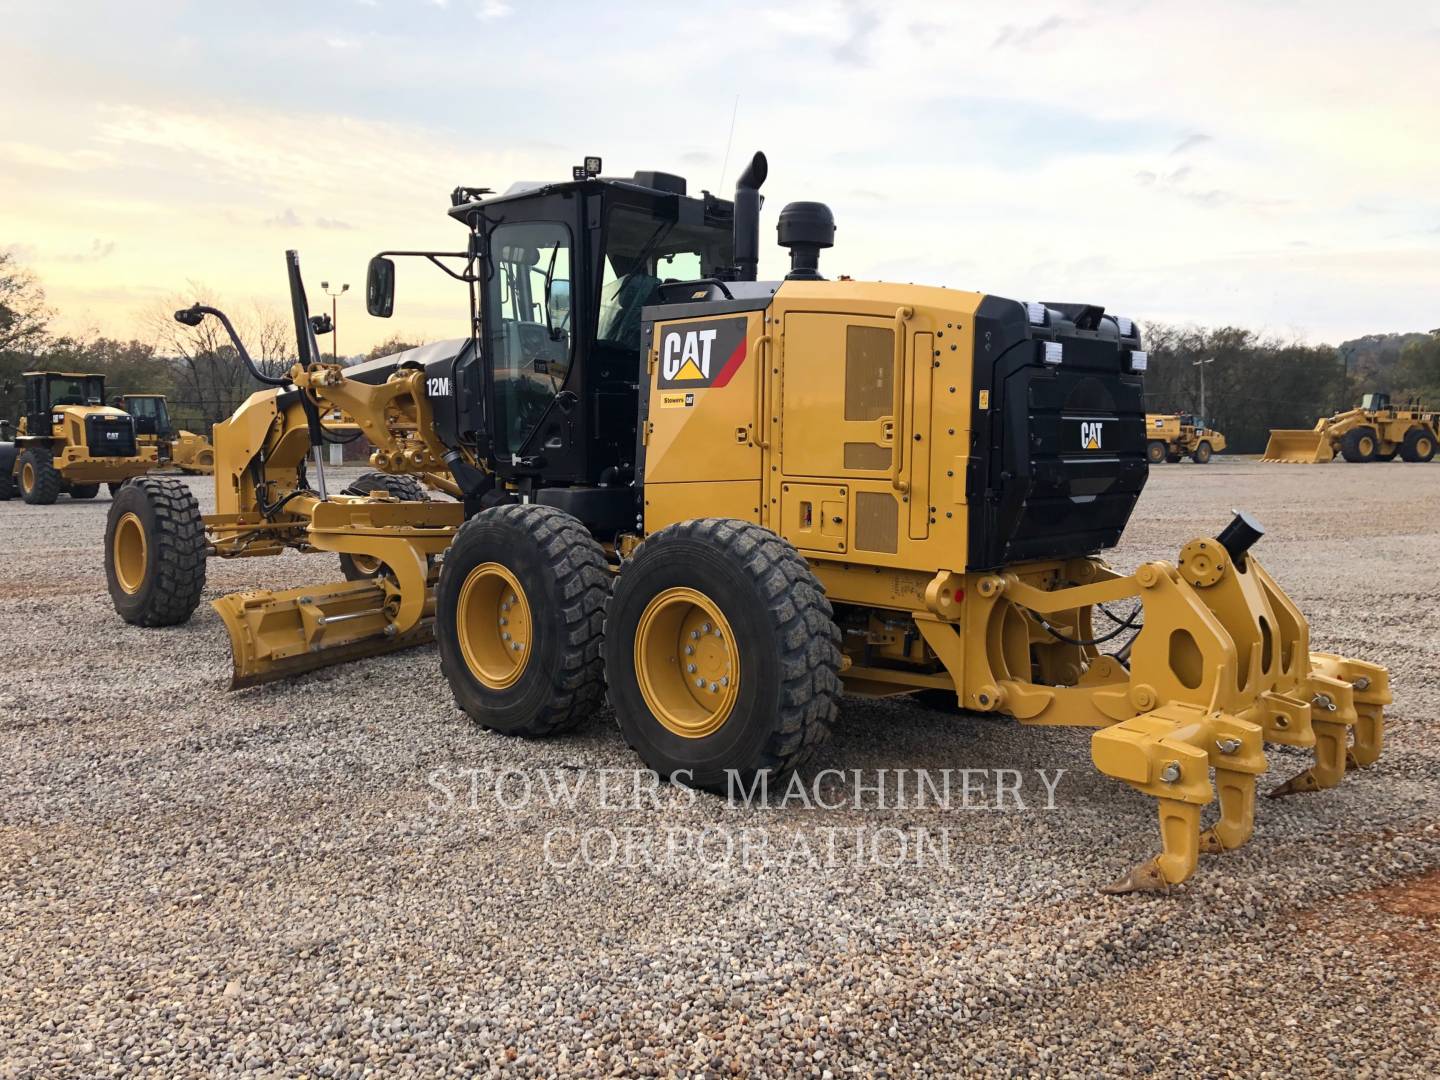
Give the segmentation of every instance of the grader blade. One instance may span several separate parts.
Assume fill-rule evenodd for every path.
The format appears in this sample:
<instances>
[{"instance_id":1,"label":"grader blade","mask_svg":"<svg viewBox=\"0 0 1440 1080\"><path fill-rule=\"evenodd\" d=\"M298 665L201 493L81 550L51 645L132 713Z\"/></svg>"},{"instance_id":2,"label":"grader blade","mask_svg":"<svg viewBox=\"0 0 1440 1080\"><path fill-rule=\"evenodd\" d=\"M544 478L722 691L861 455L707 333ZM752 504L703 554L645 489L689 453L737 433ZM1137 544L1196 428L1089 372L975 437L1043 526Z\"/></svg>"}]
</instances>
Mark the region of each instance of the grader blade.
<instances>
[{"instance_id":1,"label":"grader blade","mask_svg":"<svg viewBox=\"0 0 1440 1080\"><path fill-rule=\"evenodd\" d=\"M232 690L259 685L325 667L412 647L433 641L433 600L426 605L426 615L407 631L399 632L394 621L395 601L380 582L362 580L280 591L258 590L229 595L212 602L230 634L233 660Z\"/></svg>"},{"instance_id":2,"label":"grader blade","mask_svg":"<svg viewBox=\"0 0 1440 1080\"><path fill-rule=\"evenodd\" d=\"M1325 463L1332 460L1334 452L1329 440L1323 433L1310 429L1273 429L1270 434L1270 438L1261 460L1269 462L1294 463Z\"/></svg>"}]
</instances>

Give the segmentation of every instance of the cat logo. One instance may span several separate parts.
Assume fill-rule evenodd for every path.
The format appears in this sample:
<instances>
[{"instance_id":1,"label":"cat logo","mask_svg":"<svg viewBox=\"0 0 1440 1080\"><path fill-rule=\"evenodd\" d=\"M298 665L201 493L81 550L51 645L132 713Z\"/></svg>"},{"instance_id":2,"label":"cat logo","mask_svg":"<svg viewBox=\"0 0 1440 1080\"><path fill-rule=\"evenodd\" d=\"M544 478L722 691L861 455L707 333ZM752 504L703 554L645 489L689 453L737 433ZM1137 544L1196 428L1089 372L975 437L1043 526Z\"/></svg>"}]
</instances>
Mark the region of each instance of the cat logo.
<instances>
[{"instance_id":1,"label":"cat logo","mask_svg":"<svg viewBox=\"0 0 1440 1080\"><path fill-rule=\"evenodd\" d=\"M694 389L726 386L743 363L747 352L746 317L714 321L683 323L662 329L659 344L659 372L658 387L664 389Z\"/></svg>"},{"instance_id":2,"label":"cat logo","mask_svg":"<svg viewBox=\"0 0 1440 1080\"><path fill-rule=\"evenodd\" d=\"M1080 424L1080 436L1082 448L1088 450L1102 450L1102 441L1103 423L1099 421L1082 422Z\"/></svg>"}]
</instances>

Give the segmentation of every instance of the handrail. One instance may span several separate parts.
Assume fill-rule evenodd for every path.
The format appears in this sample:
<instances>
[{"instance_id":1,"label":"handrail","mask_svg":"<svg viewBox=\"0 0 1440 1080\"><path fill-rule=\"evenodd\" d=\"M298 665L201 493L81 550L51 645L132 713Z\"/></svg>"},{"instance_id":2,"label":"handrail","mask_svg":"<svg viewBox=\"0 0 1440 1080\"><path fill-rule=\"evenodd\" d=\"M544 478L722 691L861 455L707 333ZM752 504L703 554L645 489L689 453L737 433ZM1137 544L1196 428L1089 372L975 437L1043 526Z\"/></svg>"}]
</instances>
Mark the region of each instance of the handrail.
<instances>
[{"instance_id":1,"label":"handrail","mask_svg":"<svg viewBox=\"0 0 1440 1080\"><path fill-rule=\"evenodd\" d=\"M909 491L909 482L901 478L904 456L905 439L904 430L904 392L906 384L906 324L914 315L913 307L903 306L897 309L893 321L895 358L894 385L892 399L892 423L894 431L892 453L892 487L903 494Z\"/></svg>"},{"instance_id":2,"label":"handrail","mask_svg":"<svg viewBox=\"0 0 1440 1080\"><path fill-rule=\"evenodd\" d=\"M762 433L767 430L764 426L764 391L767 368L765 357L765 349L773 344L772 334L766 333L759 336L755 341L756 381L755 402L755 421L752 439L753 444L762 450L770 448L770 443Z\"/></svg>"}]
</instances>

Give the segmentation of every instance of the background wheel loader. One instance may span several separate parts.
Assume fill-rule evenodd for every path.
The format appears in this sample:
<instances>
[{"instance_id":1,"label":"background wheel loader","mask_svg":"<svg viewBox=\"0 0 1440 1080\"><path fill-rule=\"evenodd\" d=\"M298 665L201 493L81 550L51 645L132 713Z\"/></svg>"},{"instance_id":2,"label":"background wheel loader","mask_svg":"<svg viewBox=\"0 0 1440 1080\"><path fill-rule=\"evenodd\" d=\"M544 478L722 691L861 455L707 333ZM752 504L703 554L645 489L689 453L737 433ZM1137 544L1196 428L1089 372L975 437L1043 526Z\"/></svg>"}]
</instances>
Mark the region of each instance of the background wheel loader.
<instances>
[{"instance_id":1,"label":"background wheel loader","mask_svg":"<svg viewBox=\"0 0 1440 1080\"><path fill-rule=\"evenodd\" d=\"M52 372L25 372L24 379L26 410L20 421L14 443L0 443L0 501L18 494L29 504L52 504L63 493L74 499L93 499L103 482L115 486L155 469L159 463L156 447L138 441L134 419L123 410L105 405L105 383L102 375Z\"/></svg>"},{"instance_id":2,"label":"background wheel loader","mask_svg":"<svg viewBox=\"0 0 1440 1080\"><path fill-rule=\"evenodd\" d=\"M1255 556L1262 529L1244 515L1187 543L1174 563L1155 560L1122 575L1099 556L1118 541L1147 479L1142 340L1133 322L1086 303L1024 303L970 291L822 279L818 257L834 240L834 219L822 203L790 203L778 218L792 266L784 281L756 281L763 154L742 174L732 203L688 196L682 179L655 172L608 180L592 158L566 183L455 191L450 213L470 230L464 253L414 252L446 267L470 287L472 338L341 372L304 347L286 385L257 396L214 433L220 476L233 476L243 499L204 519L140 480L115 503L106 554L113 592L142 593L180 561L150 553L202 549L204 531L221 554L263 553L283 544L373 556L382 566L372 580L222 598L240 685L394 646L432 616L444 674L462 710L496 732L535 737L561 733L592 714L608 690L623 736L650 768L707 790L771 780L810 760L833 724L842 695L948 691L960 707L1037 725L1091 727L1091 758L1102 772L1157 800L1163 851L1111 885L1111 891L1163 889L1190 876L1201 854L1228 851L1250 838L1265 742L1315 749L1315 764L1271 794L1320 790L1379 757L1389 686L1383 667L1310 650L1308 623ZM377 443L376 468L410 474L444 461L459 502L445 505L326 493L295 472L319 434L303 417L326 403L344 407ZM374 316L393 312L396 268L390 252L372 259L366 299ZM292 256L297 328L310 324Z\"/></svg>"},{"instance_id":3,"label":"background wheel loader","mask_svg":"<svg viewBox=\"0 0 1440 1080\"><path fill-rule=\"evenodd\" d=\"M1188 414L1146 414L1147 437L1146 456L1149 464L1175 463L1188 456L1197 464L1207 464L1213 455L1226 449L1226 441L1223 434L1207 426L1205 421Z\"/></svg>"},{"instance_id":4,"label":"background wheel loader","mask_svg":"<svg viewBox=\"0 0 1440 1080\"><path fill-rule=\"evenodd\" d=\"M155 447L161 463L178 468L182 473L208 475L214 470L214 452L209 440L202 435L185 430L176 431L170 418L166 396L157 394L128 394L116 399L115 405L135 418L137 438L141 445Z\"/></svg>"},{"instance_id":5,"label":"background wheel loader","mask_svg":"<svg viewBox=\"0 0 1440 1080\"><path fill-rule=\"evenodd\" d=\"M1402 407L1393 405L1387 393L1366 393L1358 407L1319 420L1313 429L1272 429L1262 461L1294 463L1323 463L1332 461L1337 452L1348 462L1392 461L1398 456L1405 462L1428 462L1433 458L1440 441L1440 412L1422 410L1417 401Z\"/></svg>"}]
</instances>

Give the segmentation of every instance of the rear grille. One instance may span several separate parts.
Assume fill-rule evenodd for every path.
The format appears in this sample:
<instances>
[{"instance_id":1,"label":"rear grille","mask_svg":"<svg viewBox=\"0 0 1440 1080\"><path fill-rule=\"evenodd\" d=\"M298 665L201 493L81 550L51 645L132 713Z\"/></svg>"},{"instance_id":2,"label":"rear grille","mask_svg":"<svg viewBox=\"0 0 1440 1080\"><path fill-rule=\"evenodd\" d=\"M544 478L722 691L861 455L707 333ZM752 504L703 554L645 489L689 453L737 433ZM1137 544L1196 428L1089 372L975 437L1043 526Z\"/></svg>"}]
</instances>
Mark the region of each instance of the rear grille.
<instances>
[{"instance_id":1,"label":"rear grille","mask_svg":"<svg viewBox=\"0 0 1440 1080\"><path fill-rule=\"evenodd\" d=\"M86 441L91 456L126 457L137 456L137 447L133 419L129 417L103 416L92 415L86 418Z\"/></svg>"}]
</instances>

